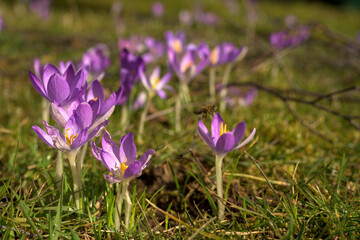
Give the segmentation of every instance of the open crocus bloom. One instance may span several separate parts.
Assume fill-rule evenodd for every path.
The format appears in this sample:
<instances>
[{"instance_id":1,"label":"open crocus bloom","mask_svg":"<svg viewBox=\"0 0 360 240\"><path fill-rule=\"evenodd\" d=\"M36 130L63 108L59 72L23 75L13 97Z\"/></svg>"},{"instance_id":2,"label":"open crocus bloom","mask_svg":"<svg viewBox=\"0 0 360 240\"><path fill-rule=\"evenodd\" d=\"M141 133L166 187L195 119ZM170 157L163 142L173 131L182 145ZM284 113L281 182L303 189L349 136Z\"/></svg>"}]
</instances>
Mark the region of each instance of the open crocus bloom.
<instances>
[{"instance_id":1,"label":"open crocus bloom","mask_svg":"<svg viewBox=\"0 0 360 240\"><path fill-rule=\"evenodd\" d=\"M228 152L246 145L254 136L257 130L254 128L251 134L244 141L240 142L244 135L245 131L245 122L238 123L235 128L231 131L227 130L227 126L219 113L216 113L212 120L211 127L211 136L203 122L199 119L198 126L198 132L203 141L209 146L210 146L218 157L223 158Z\"/></svg>"},{"instance_id":2,"label":"open crocus bloom","mask_svg":"<svg viewBox=\"0 0 360 240\"><path fill-rule=\"evenodd\" d=\"M187 83L190 81L202 71L207 66L209 61L207 52L203 50L207 48L205 43L201 43L198 47L192 43L188 45L184 54L180 61L178 58L178 56L175 51L170 48L168 50L168 57L170 66L172 67L181 81L186 81Z\"/></svg>"},{"instance_id":3,"label":"open crocus bloom","mask_svg":"<svg viewBox=\"0 0 360 240\"><path fill-rule=\"evenodd\" d=\"M55 102L50 105L50 112L53 118L59 125L64 127L68 120L76 109L81 105L87 105L91 111L91 115L88 116L91 121L89 127L90 131L109 118L114 111L117 98L116 93L112 93L109 98L105 102L105 97L102 85L99 81L95 80L92 84L88 92L84 97L84 99L80 99L77 101L75 101L66 108L61 106Z\"/></svg>"},{"instance_id":4,"label":"open crocus bloom","mask_svg":"<svg viewBox=\"0 0 360 240\"><path fill-rule=\"evenodd\" d=\"M242 54L246 54L247 50L247 48L245 47L241 47L237 48L233 43L226 43L226 42L220 44L213 49L210 54L210 62L211 66L217 66L228 63L233 62L234 62L238 59L241 58Z\"/></svg>"},{"instance_id":5,"label":"open crocus bloom","mask_svg":"<svg viewBox=\"0 0 360 240\"><path fill-rule=\"evenodd\" d=\"M42 71L42 76L35 76L30 70L29 74L31 82L37 92L44 97L50 102L56 102L63 106L68 104L81 97L86 92L87 86L85 79L83 70L81 69L76 74L74 66L70 64L67 69L63 72L53 65L49 64L44 67L43 71L37 70L40 74Z\"/></svg>"},{"instance_id":6,"label":"open crocus bloom","mask_svg":"<svg viewBox=\"0 0 360 240\"><path fill-rule=\"evenodd\" d=\"M165 47L164 43L155 39L151 37L147 37L146 39L145 37L144 43L148 51L141 55L146 64L147 63L153 62L157 60L163 56L165 52Z\"/></svg>"},{"instance_id":7,"label":"open crocus bloom","mask_svg":"<svg viewBox=\"0 0 360 240\"><path fill-rule=\"evenodd\" d=\"M184 32L181 31L176 34L174 34L170 31L169 31L165 33L165 37L167 44L168 48L173 50L176 54L181 54L183 51L184 50L186 37Z\"/></svg>"},{"instance_id":8,"label":"open crocus bloom","mask_svg":"<svg viewBox=\"0 0 360 240\"><path fill-rule=\"evenodd\" d=\"M93 115L91 106L87 103L81 103L76 109L66 123L64 129L64 134L58 129L54 127L47 124L46 121L42 121L46 128L46 132L38 126L34 126L32 127L35 132L43 142L52 147L66 153L78 151L83 145L92 139L96 136L109 124L109 120L104 121L96 126L95 128L91 128L93 124L92 115Z\"/></svg>"},{"instance_id":9,"label":"open crocus bloom","mask_svg":"<svg viewBox=\"0 0 360 240\"><path fill-rule=\"evenodd\" d=\"M166 98L166 94L164 90L162 89L171 89L171 87L167 86L167 84L171 78L173 72L169 72L166 74L160 79L160 67L155 68L155 69L150 76L146 76L143 70L144 69L140 69L139 73L141 81L151 96L152 95L153 95L155 91L159 96L160 98L164 99Z\"/></svg>"},{"instance_id":10,"label":"open crocus bloom","mask_svg":"<svg viewBox=\"0 0 360 240\"><path fill-rule=\"evenodd\" d=\"M95 157L105 165L112 174L113 175L108 175L104 174L105 180L111 183L121 182L125 180L130 180L141 175L143 170L149 165L149 161L155 152L155 149L148 149L137 161L137 150L134 141L134 133L129 133L120 139L120 147L112 140L110 134L106 131L104 131L102 142L102 148L96 146L94 142L91 142L92 151Z\"/></svg>"}]
</instances>

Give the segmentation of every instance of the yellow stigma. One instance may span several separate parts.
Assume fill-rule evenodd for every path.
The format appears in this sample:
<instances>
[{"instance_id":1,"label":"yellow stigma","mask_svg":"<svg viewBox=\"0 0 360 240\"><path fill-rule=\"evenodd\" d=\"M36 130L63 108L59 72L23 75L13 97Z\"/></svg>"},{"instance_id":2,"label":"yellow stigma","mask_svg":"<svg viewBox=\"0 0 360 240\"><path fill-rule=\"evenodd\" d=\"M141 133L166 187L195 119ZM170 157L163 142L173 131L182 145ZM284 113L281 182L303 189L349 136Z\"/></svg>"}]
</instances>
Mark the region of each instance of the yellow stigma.
<instances>
[{"instance_id":1,"label":"yellow stigma","mask_svg":"<svg viewBox=\"0 0 360 240\"><path fill-rule=\"evenodd\" d=\"M220 136L225 133L228 132L230 131L225 128L227 128L226 123L225 125L222 121L221 123L220 128Z\"/></svg>"},{"instance_id":2,"label":"yellow stigma","mask_svg":"<svg viewBox=\"0 0 360 240\"><path fill-rule=\"evenodd\" d=\"M68 132L70 129L69 127L67 130L66 128L65 135L66 143L67 143L69 147L70 147L74 140L77 138L78 134L74 135L70 135L70 137L68 136Z\"/></svg>"},{"instance_id":3,"label":"yellow stigma","mask_svg":"<svg viewBox=\"0 0 360 240\"><path fill-rule=\"evenodd\" d=\"M99 98L96 98L92 100L96 101L99 100L97 99Z\"/></svg>"},{"instance_id":4,"label":"yellow stigma","mask_svg":"<svg viewBox=\"0 0 360 240\"><path fill-rule=\"evenodd\" d=\"M210 58L210 60L212 64L216 64L218 59L218 50L216 47L215 49L211 51Z\"/></svg>"},{"instance_id":5,"label":"yellow stigma","mask_svg":"<svg viewBox=\"0 0 360 240\"><path fill-rule=\"evenodd\" d=\"M181 40L176 39L173 43L173 49L174 49L176 53L180 53L182 50L182 45L180 41Z\"/></svg>"},{"instance_id":6,"label":"yellow stigma","mask_svg":"<svg viewBox=\"0 0 360 240\"><path fill-rule=\"evenodd\" d=\"M127 160L126 156L125 158L124 156L125 160L123 163L121 163L120 169L124 175L125 170L128 168L128 165L125 164Z\"/></svg>"},{"instance_id":7,"label":"yellow stigma","mask_svg":"<svg viewBox=\"0 0 360 240\"><path fill-rule=\"evenodd\" d=\"M160 80L159 78L155 78L151 79L152 81L151 80L151 85L152 89L156 89L156 87Z\"/></svg>"}]
</instances>

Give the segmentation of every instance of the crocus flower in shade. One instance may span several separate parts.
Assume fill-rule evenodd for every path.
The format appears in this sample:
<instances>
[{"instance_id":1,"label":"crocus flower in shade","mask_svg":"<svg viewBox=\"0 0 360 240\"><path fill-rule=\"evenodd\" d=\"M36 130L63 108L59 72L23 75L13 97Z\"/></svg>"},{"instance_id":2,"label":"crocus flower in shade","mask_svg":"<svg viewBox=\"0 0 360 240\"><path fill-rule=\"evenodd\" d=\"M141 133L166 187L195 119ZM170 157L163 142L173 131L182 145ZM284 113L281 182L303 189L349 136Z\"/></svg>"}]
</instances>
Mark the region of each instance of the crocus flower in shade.
<instances>
[{"instance_id":1,"label":"crocus flower in shade","mask_svg":"<svg viewBox=\"0 0 360 240\"><path fill-rule=\"evenodd\" d=\"M141 68L139 72L140 78L144 86L149 93L150 96L152 96L156 93L160 98L164 99L166 98L166 94L164 90L165 89L171 90L172 89L169 85L168 87L167 84L171 78L172 76L172 72L169 72L165 74L161 79L160 76L160 67L156 67L150 76L146 75L142 69Z\"/></svg>"},{"instance_id":2,"label":"crocus flower in shade","mask_svg":"<svg viewBox=\"0 0 360 240\"><path fill-rule=\"evenodd\" d=\"M216 113L212 120L211 127L211 135L209 132L203 122L199 119L198 126L198 131L199 135L206 144L212 148L216 156L223 158L227 153L231 151L242 147L249 143L256 133L256 129L254 128L251 134L244 141L240 142L244 136L245 130L245 122L238 123L232 131L227 130L227 126L219 113Z\"/></svg>"},{"instance_id":3,"label":"crocus flower in shade","mask_svg":"<svg viewBox=\"0 0 360 240\"><path fill-rule=\"evenodd\" d=\"M155 39L151 37L147 37L146 39L145 37L144 43L146 47L147 50L146 51L143 55L142 53L142 57L145 63L153 62L157 60L162 57L165 53L165 47L164 43Z\"/></svg>"},{"instance_id":4,"label":"crocus flower in shade","mask_svg":"<svg viewBox=\"0 0 360 240\"><path fill-rule=\"evenodd\" d=\"M220 44L213 49L210 54L210 65L213 66L217 66L228 63L236 61L246 49L245 47L241 47L237 48L233 43L229 43L225 42Z\"/></svg>"},{"instance_id":5,"label":"crocus flower in shade","mask_svg":"<svg viewBox=\"0 0 360 240\"><path fill-rule=\"evenodd\" d=\"M43 121L44 127L45 125L46 132L36 125L32 127L35 132L43 142L52 147L66 153L72 152L76 152L86 143L95 137L99 135L102 130L109 124L109 120L104 121L96 127L90 130L90 128L93 123L93 108L87 103L81 103L76 109L68 120L65 124L64 131L63 133L58 129L54 127L47 124L47 122Z\"/></svg>"},{"instance_id":6,"label":"crocus flower in shade","mask_svg":"<svg viewBox=\"0 0 360 240\"><path fill-rule=\"evenodd\" d=\"M173 50L176 54L178 54L182 53L185 47L185 45L186 37L184 32L180 31L176 34L174 34L170 31L169 31L165 33L165 37L167 44L168 48Z\"/></svg>"},{"instance_id":7,"label":"crocus flower in shade","mask_svg":"<svg viewBox=\"0 0 360 240\"><path fill-rule=\"evenodd\" d=\"M152 12L155 17L161 17L164 13L164 7L162 3L160 2L155 2L152 6Z\"/></svg>"},{"instance_id":8,"label":"crocus flower in shade","mask_svg":"<svg viewBox=\"0 0 360 240\"><path fill-rule=\"evenodd\" d=\"M79 98L85 94L87 87L86 81L85 80L84 73L82 69L75 73L74 65L70 64L63 74L56 66L49 64L44 67L42 72L42 76L35 76L30 70L29 73L30 79L32 84L37 92L44 97L50 102L57 102L59 105L64 106L69 104L73 101ZM39 72L41 70L36 70Z\"/></svg>"},{"instance_id":9,"label":"crocus flower in shade","mask_svg":"<svg viewBox=\"0 0 360 240\"><path fill-rule=\"evenodd\" d=\"M209 61L209 57L203 49L204 49L206 45L205 43L201 43L198 48L194 45L188 45L183 56L182 55L181 61L178 56L174 50L168 47L168 58L169 64L175 72L180 80L187 83L193 79L197 75L207 66Z\"/></svg>"},{"instance_id":10,"label":"crocus flower in shade","mask_svg":"<svg viewBox=\"0 0 360 240\"><path fill-rule=\"evenodd\" d=\"M90 120L89 127L90 131L106 120L110 117L114 110L117 98L116 93L112 93L109 98L105 102L105 97L102 85L98 80L95 80L90 87L88 93L84 97L81 102L75 101L66 108L60 106L55 102L50 105L50 112L53 118L59 125L64 127L69 119L73 113L78 107L80 105L89 105L91 109L92 113Z\"/></svg>"},{"instance_id":11,"label":"crocus flower in shade","mask_svg":"<svg viewBox=\"0 0 360 240\"><path fill-rule=\"evenodd\" d=\"M134 141L134 133L129 133L124 136L120 139L120 146L117 145L116 142L112 141L110 134L106 131L104 131L102 142L102 148L97 147L94 142L91 142L92 151L94 156L105 165L112 175L104 174L104 179L110 183L123 182L121 181L130 180L140 176L142 172L149 164L150 159L154 155L155 151L154 149L150 149L145 152L138 160L137 157L137 150Z\"/></svg>"},{"instance_id":12,"label":"crocus flower in shade","mask_svg":"<svg viewBox=\"0 0 360 240\"><path fill-rule=\"evenodd\" d=\"M139 79L139 70L145 68L145 64L141 56L137 56L131 53L126 49L123 49L120 56L121 68L120 72L121 90L119 89L117 93L118 98L117 99L117 104L120 105L127 101L130 95L132 89L134 85ZM122 92L122 94L119 93Z\"/></svg>"},{"instance_id":13,"label":"crocus flower in shade","mask_svg":"<svg viewBox=\"0 0 360 240\"><path fill-rule=\"evenodd\" d=\"M109 51L108 47L104 44L99 44L94 47L89 49L83 56L81 61L80 66L84 68L85 70L87 81L90 82L94 81L95 79L100 80L102 79L104 75L106 70L110 64Z\"/></svg>"},{"instance_id":14,"label":"crocus flower in shade","mask_svg":"<svg viewBox=\"0 0 360 240\"><path fill-rule=\"evenodd\" d=\"M30 9L34 12L40 17L45 19L48 18L50 10L51 0L32 0L30 3Z\"/></svg>"}]
</instances>

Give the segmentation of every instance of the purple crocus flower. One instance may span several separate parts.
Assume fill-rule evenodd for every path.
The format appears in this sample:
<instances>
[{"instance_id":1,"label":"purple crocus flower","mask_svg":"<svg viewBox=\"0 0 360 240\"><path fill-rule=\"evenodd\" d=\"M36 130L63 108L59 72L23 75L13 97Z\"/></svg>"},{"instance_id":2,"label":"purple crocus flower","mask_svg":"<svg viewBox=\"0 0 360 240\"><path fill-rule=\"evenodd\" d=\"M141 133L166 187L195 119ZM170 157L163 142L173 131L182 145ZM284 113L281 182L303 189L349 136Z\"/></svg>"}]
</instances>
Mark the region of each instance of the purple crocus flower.
<instances>
[{"instance_id":1,"label":"purple crocus flower","mask_svg":"<svg viewBox=\"0 0 360 240\"><path fill-rule=\"evenodd\" d=\"M139 109L144 106L147 100L147 95L146 91L141 91L137 96L133 102L131 109L135 111Z\"/></svg>"},{"instance_id":2,"label":"purple crocus flower","mask_svg":"<svg viewBox=\"0 0 360 240\"><path fill-rule=\"evenodd\" d=\"M272 33L270 36L270 43L276 48L280 50L285 48L297 46L304 42L309 38L310 34L309 28L305 26L302 26L297 28L290 31L281 31L276 33Z\"/></svg>"},{"instance_id":3,"label":"purple crocus flower","mask_svg":"<svg viewBox=\"0 0 360 240\"><path fill-rule=\"evenodd\" d=\"M117 104L120 105L127 101L128 98L134 85L139 79L139 70L141 69L145 69L145 64L141 56L137 56L131 53L126 49L123 49L120 56L121 68L120 72L121 88L121 92L120 89L117 93ZM122 92L122 94L119 93Z\"/></svg>"},{"instance_id":4,"label":"purple crocus flower","mask_svg":"<svg viewBox=\"0 0 360 240\"><path fill-rule=\"evenodd\" d=\"M104 121L93 129L90 128L93 122L93 109L90 104L84 102L79 105L65 124L64 131L63 133L58 129L52 126L48 125L46 121L42 121L45 126L46 132L38 126L34 125L32 128L42 141L51 147L57 149L66 153L75 153L86 143L95 137L99 135L102 130L109 124L109 120Z\"/></svg>"},{"instance_id":5,"label":"purple crocus flower","mask_svg":"<svg viewBox=\"0 0 360 240\"><path fill-rule=\"evenodd\" d=\"M185 43L186 39L185 33L183 31L179 31L177 34L173 34L171 31L167 31L165 34L165 38L167 43L168 48L173 50L176 54L178 54L182 53L185 47Z\"/></svg>"},{"instance_id":6,"label":"purple crocus flower","mask_svg":"<svg viewBox=\"0 0 360 240\"><path fill-rule=\"evenodd\" d=\"M205 43L201 43L198 47L192 44L188 45L183 56L179 61L178 56L172 48L168 48L168 56L169 64L174 70L178 77L181 81L185 81L187 83L193 79L197 75L207 66L209 61L209 57L207 53L204 49L208 49Z\"/></svg>"},{"instance_id":7,"label":"purple crocus flower","mask_svg":"<svg viewBox=\"0 0 360 240\"><path fill-rule=\"evenodd\" d=\"M49 64L43 68L42 73L40 66L36 71L43 75L37 76L30 71L29 72L30 79L32 84L37 92L44 97L50 102L55 102L61 106L65 106L84 95L87 89L87 85L85 80L84 73L82 69L76 72L74 67L71 63L67 69L63 72L53 65Z\"/></svg>"},{"instance_id":8,"label":"purple crocus flower","mask_svg":"<svg viewBox=\"0 0 360 240\"><path fill-rule=\"evenodd\" d=\"M216 156L217 156L221 159L229 152L235 149L241 148L247 144L254 136L257 130L254 128L251 134L244 141L240 142L244 135L245 131L245 122L238 123L232 131L228 131L225 123L220 114L216 113L212 120L211 127L211 136L204 123L199 119L198 126L198 131L199 135L206 144L212 148Z\"/></svg>"},{"instance_id":9,"label":"purple crocus flower","mask_svg":"<svg viewBox=\"0 0 360 240\"><path fill-rule=\"evenodd\" d=\"M145 63L153 62L162 57L165 53L165 47L164 43L155 39L151 37L147 37L144 41L145 46L147 49L147 53L146 51L143 55L142 53L142 57Z\"/></svg>"},{"instance_id":10,"label":"purple crocus flower","mask_svg":"<svg viewBox=\"0 0 360 240\"><path fill-rule=\"evenodd\" d=\"M166 74L160 79L160 67L156 67L150 76L145 75L145 74L142 68L139 72L140 78L141 80L146 89L149 93L150 96L153 96L156 92L160 98L164 99L166 98L166 94L164 90L163 89L173 90L172 89L169 85L168 87L167 84L171 78L172 77L172 73L171 71Z\"/></svg>"},{"instance_id":11,"label":"purple crocus flower","mask_svg":"<svg viewBox=\"0 0 360 240\"><path fill-rule=\"evenodd\" d=\"M94 47L89 49L83 56L80 65L82 67L85 69L86 77L88 82L91 82L96 79L101 80L105 74L105 70L107 69L110 64L109 51L108 47L104 44L99 44Z\"/></svg>"},{"instance_id":12,"label":"purple crocus flower","mask_svg":"<svg viewBox=\"0 0 360 240\"><path fill-rule=\"evenodd\" d=\"M210 54L210 65L213 66L217 66L228 63L236 61L244 50L245 50L245 47L241 47L237 48L233 43L229 43L225 42L220 44L213 49Z\"/></svg>"},{"instance_id":13,"label":"purple crocus flower","mask_svg":"<svg viewBox=\"0 0 360 240\"><path fill-rule=\"evenodd\" d=\"M105 165L112 175L104 174L104 179L110 183L115 183L124 181L128 181L132 179L141 175L143 170L147 167L152 156L154 155L155 151L154 149L150 149L145 152L138 160L137 157L137 150L134 141L134 133L129 133L124 136L120 139L120 146L117 145L111 138L110 134L106 131L104 131L102 142L102 148L96 146L94 142L91 142L92 151L94 156Z\"/></svg>"},{"instance_id":14,"label":"purple crocus flower","mask_svg":"<svg viewBox=\"0 0 360 240\"><path fill-rule=\"evenodd\" d=\"M246 107L250 105L254 100L256 97L258 92L257 88L250 88L234 86L229 86L231 87L227 87L227 94L225 98L226 104L231 107L233 107L237 104ZM222 85L223 84L218 84L217 87L217 91L221 93Z\"/></svg>"},{"instance_id":15,"label":"purple crocus flower","mask_svg":"<svg viewBox=\"0 0 360 240\"><path fill-rule=\"evenodd\" d=\"M179 12L179 19L181 23L185 25L189 25L193 23L193 17L191 13L187 10L183 10Z\"/></svg>"},{"instance_id":16,"label":"purple crocus flower","mask_svg":"<svg viewBox=\"0 0 360 240\"><path fill-rule=\"evenodd\" d=\"M50 10L51 0L32 0L30 3L30 9L34 12L40 17L44 19L48 18Z\"/></svg>"},{"instance_id":17,"label":"purple crocus flower","mask_svg":"<svg viewBox=\"0 0 360 240\"><path fill-rule=\"evenodd\" d=\"M114 110L117 98L116 93L112 93L109 98L105 100L104 90L101 84L98 80L95 80L90 87L88 93L84 97L81 102L75 101L66 108L60 106L55 102L50 105L50 112L54 120L61 126L65 127L67 122L79 105L83 105L86 104L90 106L92 113L89 126L90 131L106 120L110 117Z\"/></svg>"},{"instance_id":18,"label":"purple crocus flower","mask_svg":"<svg viewBox=\"0 0 360 240\"><path fill-rule=\"evenodd\" d=\"M160 2L155 2L152 7L152 12L155 17L161 17L164 13L164 7L162 3Z\"/></svg>"},{"instance_id":19,"label":"purple crocus flower","mask_svg":"<svg viewBox=\"0 0 360 240\"><path fill-rule=\"evenodd\" d=\"M217 25L219 21L218 18L219 17L215 14L210 12L204 12L201 5L197 5L195 11L195 21L199 23L202 23L208 25Z\"/></svg>"},{"instance_id":20,"label":"purple crocus flower","mask_svg":"<svg viewBox=\"0 0 360 240\"><path fill-rule=\"evenodd\" d=\"M136 54L140 54L144 52L146 48L146 47L143 42L143 38L135 35L136 36L131 36L129 39L121 38L118 40L118 48L119 48L121 52L123 49L127 49L130 53Z\"/></svg>"}]
</instances>

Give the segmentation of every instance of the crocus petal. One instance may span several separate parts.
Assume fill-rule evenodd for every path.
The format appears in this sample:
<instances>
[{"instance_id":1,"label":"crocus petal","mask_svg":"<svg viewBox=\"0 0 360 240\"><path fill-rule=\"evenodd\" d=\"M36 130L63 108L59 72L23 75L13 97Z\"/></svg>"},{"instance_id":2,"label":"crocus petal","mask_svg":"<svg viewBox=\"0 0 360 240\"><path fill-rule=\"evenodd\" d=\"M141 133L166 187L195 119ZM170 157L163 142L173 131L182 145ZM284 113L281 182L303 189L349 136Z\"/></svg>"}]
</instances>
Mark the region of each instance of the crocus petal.
<instances>
[{"instance_id":1,"label":"crocus petal","mask_svg":"<svg viewBox=\"0 0 360 240\"><path fill-rule=\"evenodd\" d=\"M110 134L105 130L103 131L102 146L104 151L109 153L113 155L114 158L118 158L119 156L120 149L114 141L112 141Z\"/></svg>"},{"instance_id":2,"label":"crocus petal","mask_svg":"<svg viewBox=\"0 0 360 240\"><path fill-rule=\"evenodd\" d=\"M159 66L155 68L150 77L150 82L152 86L153 84L153 82L160 78L160 68Z\"/></svg>"},{"instance_id":3,"label":"crocus petal","mask_svg":"<svg viewBox=\"0 0 360 240\"><path fill-rule=\"evenodd\" d=\"M251 134L242 142L237 146L233 149L237 149L240 148L244 146L251 141L254 136L255 136L256 130L255 128L254 128Z\"/></svg>"},{"instance_id":4,"label":"crocus petal","mask_svg":"<svg viewBox=\"0 0 360 240\"><path fill-rule=\"evenodd\" d=\"M97 99L100 100L101 103L103 103L105 99L104 91L102 86L100 82L97 80L95 80L91 85L88 91L87 98L86 100L89 101L93 99Z\"/></svg>"},{"instance_id":5,"label":"crocus petal","mask_svg":"<svg viewBox=\"0 0 360 240\"><path fill-rule=\"evenodd\" d=\"M123 181L119 179L118 179L113 176L104 174L104 176L103 174L105 180L108 182L114 184L112 183L117 183Z\"/></svg>"},{"instance_id":6,"label":"crocus petal","mask_svg":"<svg viewBox=\"0 0 360 240\"><path fill-rule=\"evenodd\" d=\"M211 133L213 140L214 144L215 143L217 142L219 137L220 137L220 133L221 123L225 124L224 123L224 121L220 114L217 111L212 120L211 127Z\"/></svg>"},{"instance_id":7,"label":"crocus petal","mask_svg":"<svg viewBox=\"0 0 360 240\"><path fill-rule=\"evenodd\" d=\"M43 84L46 94L48 90L47 89L48 83L51 77L55 74L60 74L59 70L55 66L51 64L47 64L44 68L42 79Z\"/></svg>"},{"instance_id":8,"label":"crocus petal","mask_svg":"<svg viewBox=\"0 0 360 240\"><path fill-rule=\"evenodd\" d=\"M32 125L32 128L41 140L45 143L51 147L56 149L56 147L54 146L52 138L43 130L38 126L34 125L33 127Z\"/></svg>"},{"instance_id":9,"label":"crocus petal","mask_svg":"<svg viewBox=\"0 0 360 240\"><path fill-rule=\"evenodd\" d=\"M125 179L130 177L135 176L137 177L141 175L142 167L142 166L141 162L137 161L136 161L132 163L131 163L125 171L124 174L123 178Z\"/></svg>"},{"instance_id":10,"label":"crocus petal","mask_svg":"<svg viewBox=\"0 0 360 240\"><path fill-rule=\"evenodd\" d=\"M107 152L103 151L102 150L100 154L101 156L101 160L105 166L106 166L108 170L114 174L118 169L120 166L118 159L116 158L111 154Z\"/></svg>"},{"instance_id":11,"label":"crocus petal","mask_svg":"<svg viewBox=\"0 0 360 240\"><path fill-rule=\"evenodd\" d=\"M124 157L126 157L127 162L127 165L132 164L136 159L137 152L136 147L134 141L134 134L131 132L130 132L123 138L121 143L120 146L120 160L123 161L124 161Z\"/></svg>"},{"instance_id":12,"label":"crocus petal","mask_svg":"<svg viewBox=\"0 0 360 240\"><path fill-rule=\"evenodd\" d=\"M160 98L165 99L166 98L166 94L165 91L162 90L158 90L156 91L158 95Z\"/></svg>"},{"instance_id":13,"label":"crocus petal","mask_svg":"<svg viewBox=\"0 0 360 240\"><path fill-rule=\"evenodd\" d=\"M49 100L44 90L43 84L42 83L38 77L34 75L30 70L29 73L30 80L33 86L38 93L44 97Z\"/></svg>"},{"instance_id":14,"label":"crocus petal","mask_svg":"<svg viewBox=\"0 0 360 240\"><path fill-rule=\"evenodd\" d=\"M96 146L95 142L93 141L91 141L91 146L92 152L94 156L97 160L102 161L101 156L102 149L100 147Z\"/></svg>"},{"instance_id":15,"label":"crocus petal","mask_svg":"<svg viewBox=\"0 0 360 240\"><path fill-rule=\"evenodd\" d=\"M140 69L139 72L140 79L146 89L149 90L151 89L151 87L149 83L149 81L146 75L145 74L143 69Z\"/></svg>"},{"instance_id":16,"label":"crocus petal","mask_svg":"<svg viewBox=\"0 0 360 240\"><path fill-rule=\"evenodd\" d=\"M79 127L80 129L84 129L90 126L92 122L92 112L93 110L89 104L90 103L84 102L80 104L79 105L76 110L75 109L74 115L76 118L76 123Z\"/></svg>"},{"instance_id":17,"label":"crocus petal","mask_svg":"<svg viewBox=\"0 0 360 240\"><path fill-rule=\"evenodd\" d=\"M228 152L231 151L234 147L234 137L232 133L225 133L221 135L218 140L215 147L216 154L220 155L224 155Z\"/></svg>"},{"instance_id":18,"label":"crocus petal","mask_svg":"<svg viewBox=\"0 0 360 240\"><path fill-rule=\"evenodd\" d=\"M215 147L213 140L212 140L206 127L201 120L199 120L198 125L198 131L199 135L206 144L212 148L216 148Z\"/></svg>"},{"instance_id":19,"label":"crocus petal","mask_svg":"<svg viewBox=\"0 0 360 240\"><path fill-rule=\"evenodd\" d=\"M90 132L86 141L86 142L89 141L95 137L99 136L100 135L102 130L106 128L110 121L108 120L104 121L104 122L100 124Z\"/></svg>"},{"instance_id":20,"label":"crocus petal","mask_svg":"<svg viewBox=\"0 0 360 240\"><path fill-rule=\"evenodd\" d=\"M65 113L61 112L59 108L53 103L51 103L50 108L50 113L52 117L56 122L58 124L63 127L65 126L68 119L65 118L63 114Z\"/></svg>"},{"instance_id":21,"label":"crocus petal","mask_svg":"<svg viewBox=\"0 0 360 240\"><path fill-rule=\"evenodd\" d=\"M240 122L242 123L237 124L235 128L232 131L232 133L234 137L234 145L237 145L240 141L244 135L245 131L245 129L246 127L244 122Z\"/></svg>"},{"instance_id":22,"label":"crocus petal","mask_svg":"<svg viewBox=\"0 0 360 240\"><path fill-rule=\"evenodd\" d=\"M164 75L157 85L156 88L157 89L162 89L170 80L172 76L172 72L169 72L165 75Z\"/></svg>"},{"instance_id":23,"label":"crocus petal","mask_svg":"<svg viewBox=\"0 0 360 240\"><path fill-rule=\"evenodd\" d=\"M70 91L69 86L67 83L60 74L54 74L50 79L48 83L47 88L48 95L52 102L54 100L61 104L61 103L69 97Z\"/></svg>"},{"instance_id":24,"label":"crocus petal","mask_svg":"<svg viewBox=\"0 0 360 240\"><path fill-rule=\"evenodd\" d=\"M83 146L86 143L92 139L89 139L88 136L88 128L86 128L80 132L76 138L75 138L70 147L72 150L76 150Z\"/></svg>"},{"instance_id":25,"label":"crocus petal","mask_svg":"<svg viewBox=\"0 0 360 240\"><path fill-rule=\"evenodd\" d=\"M146 151L138 160L142 165L142 169L143 169L149 165L149 162L151 158L155 153L155 150L154 149L150 149Z\"/></svg>"},{"instance_id":26,"label":"crocus petal","mask_svg":"<svg viewBox=\"0 0 360 240\"><path fill-rule=\"evenodd\" d=\"M70 151L70 147L67 144L64 135L56 128L47 124L46 121L43 121L44 127L45 125L46 130L51 138L52 138L53 144L55 147L56 148L60 150L65 152Z\"/></svg>"}]
</instances>

